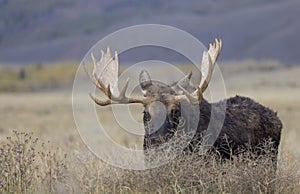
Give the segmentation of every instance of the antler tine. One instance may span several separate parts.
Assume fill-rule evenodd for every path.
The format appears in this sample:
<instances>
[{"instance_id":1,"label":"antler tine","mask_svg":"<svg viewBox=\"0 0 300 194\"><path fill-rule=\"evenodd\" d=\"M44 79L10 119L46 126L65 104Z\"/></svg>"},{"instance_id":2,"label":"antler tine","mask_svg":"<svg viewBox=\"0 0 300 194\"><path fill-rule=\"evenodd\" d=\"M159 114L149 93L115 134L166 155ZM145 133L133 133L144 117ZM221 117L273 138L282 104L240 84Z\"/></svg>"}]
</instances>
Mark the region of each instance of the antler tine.
<instances>
[{"instance_id":1,"label":"antler tine","mask_svg":"<svg viewBox=\"0 0 300 194\"><path fill-rule=\"evenodd\" d=\"M102 87L99 85L98 84L94 78L92 76L87 69L85 62L83 62L83 67L85 71L85 72L88 76L89 78L92 82L98 89L102 90Z\"/></svg>"},{"instance_id":2,"label":"antler tine","mask_svg":"<svg viewBox=\"0 0 300 194\"><path fill-rule=\"evenodd\" d=\"M208 53L204 53L207 55L208 67L208 68L207 72L202 72L202 76L201 81L199 85L199 87L202 93L205 91L208 86L209 82L210 81L214 66L212 63L212 61L210 55Z\"/></svg>"},{"instance_id":3,"label":"antler tine","mask_svg":"<svg viewBox=\"0 0 300 194\"><path fill-rule=\"evenodd\" d=\"M200 101L201 103L201 101L203 97L201 90L199 88L194 92L198 92L195 94L197 95L191 94L184 88L180 85L179 84L179 88L183 91L185 97L187 97L187 99L188 99L190 103L194 104L198 104ZM183 96L179 96L179 100L181 97Z\"/></svg>"},{"instance_id":4,"label":"antler tine","mask_svg":"<svg viewBox=\"0 0 300 194\"><path fill-rule=\"evenodd\" d=\"M126 92L128 87L129 82L129 78L128 77L125 83L125 85L121 91L119 97L122 98L126 98L125 94L126 96Z\"/></svg>"},{"instance_id":5,"label":"antler tine","mask_svg":"<svg viewBox=\"0 0 300 194\"><path fill-rule=\"evenodd\" d=\"M101 100L94 96L93 94L89 93L89 95L94 102L98 105L103 106L105 106L113 104L121 104L138 103L144 104L148 103L147 100L140 99L136 98L127 98L119 100L113 100L109 99L105 100Z\"/></svg>"},{"instance_id":6,"label":"antler tine","mask_svg":"<svg viewBox=\"0 0 300 194\"><path fill-rule=\"evenodd\" d=\"M101 57L99 62L102 63L102 62L104 58L104 52L105 51L101 50Z\"/></svg>"},{"instance_id":7,"label":"antler tine","mask_svg":"<svg viewBox=\"0 0 300 194\"><path fill-rule=\"evenodd\" d=\"M107 93L108 94L106 94L109 99L113 99L113 96L110 88L110 84L109 83L106 89Z\"/></svg>"},{"instance_id":8,"label":"antler tine","mask_svg":"<svg viewBox=\"0 0 300 194\"><path fill-rule=\"evenodd\" d=\"M130 98L126 96L126 92L129 82L128 78L123 88L120 93L117 87L118 83L118 55L116 51L112 59L109 47L107 47L107 51L105 52L101 49L101 59L97 62L92 52L91 56L94 67L92 75L87 69L85 63L83 63L84 69L89 78L95 86L103 92L107 96L108 100L101 100L96 97L92 94L89 94L93 101L100 106L104 106L112 104L122 104L135 103L139 103L146 104L147 99Z\"/></svg>"},{"instance_id":9,"label":"antler tine","mask_svg":"<svg viewBox=\"0 0 300 194\"><path fill-rule=\"evenodd\" d=\"M212 63L213 67L214 66L216 62L218 57L220 54L222 47L222 41L221 39L217 39L216 37L215 42L216 43L213 43L212 47L210 47L208 52L212 60L213 65Z\"/></svg>"},{"instance_id":10,"label":"antler tine","mask_svg":"<svg viewBox=\"0 0 300 194\"><path fill-rule=\"evenodd\" d=\"M90 93L89 94L89 95L92 99L97 105L104 106L112 104L112 101L110 100L109 99L104 101L100 100Z\"/></svg>"},{"instance_id":11,"label":"antler tine","mask_svg":"<svg viewBox=\"0 0 300 194\"><path fill-rule=\"evenodd\" d=\"M108 96L111 99L112 96L109 85L108 85L107 89L104 85L97 77L95 73L94 75L94 79L91 75L87 69L86 65L83 61L83 66L85 71L89 78L95 86L99 89L104 92L104 94ZM98 104L102 104L99 102L103 102L100 100L95 98L94 96L92 97L91 98ZM91 94L89 95L91 96ZM94 100L96 99L96 101Z\"/></svg>"},{"instance_id":12,"label":"antler tine","mask_svg":"<svg viewBox=\"0 0 300 194\"><path fill-rule=\"evenodd\" d=\"M191 94L183 88L184 87L179 86L180 88L183 92L185 97L193 104L197 104L201 102L203 98L203 93L206 89L208 86L209 82L210 82L214 67L216 63L217 59L220 54L222 47L222 41L216 38L214 43L213 44L209 44L209 49L206 53L206 51L203 52L201 70L202 77L199 85L196 91L195 91ZM178 97L181 98L181 96Z\"/></svg>"},{"instance_id":13,"label":"antler tine","mask_svg":"<svg viewBox=\"0 0 300 194\"><path fill-rule=\"evenodd\" d=\"M218 57L219 57L221 51L222 45L222 40L220 40L216 38L214 43L209 45L211 46L210 47L207 53L203 53L202 68L202 75L203 75L201 79L200 86L202 93L206 90L210 81L213 71L215 65ZM207 56L207 60L203 59Z\"/></svg>"},{"instance_id":14,"label":"antler tine","mask_svg":"<svg viewBox=\"0 0 300 194\"><path fill-rule=\"evenodd\" d=\"M94 83L97 87L99 89L104 92L105 95L110 96L111 96L111 93L109 85L107 86L109 87L105 87L105 85L103 83L98 77L94 71L93 77L94 75L94 78L92 78L93 83L95 79L96 81L98 82ZM90 76L91 78L91 75Z\"/></svg>"},{"instance_id":15,"label":"antler tine","mask_svg":"<svg viewBox=\"0 0 300 194\"><path fill-rule=\"evenodd\" d=\"M91 53L91 56L93 63L95 69L97 65L97 62L95 58L93 53Z\"/></svg>"}]
</instances>

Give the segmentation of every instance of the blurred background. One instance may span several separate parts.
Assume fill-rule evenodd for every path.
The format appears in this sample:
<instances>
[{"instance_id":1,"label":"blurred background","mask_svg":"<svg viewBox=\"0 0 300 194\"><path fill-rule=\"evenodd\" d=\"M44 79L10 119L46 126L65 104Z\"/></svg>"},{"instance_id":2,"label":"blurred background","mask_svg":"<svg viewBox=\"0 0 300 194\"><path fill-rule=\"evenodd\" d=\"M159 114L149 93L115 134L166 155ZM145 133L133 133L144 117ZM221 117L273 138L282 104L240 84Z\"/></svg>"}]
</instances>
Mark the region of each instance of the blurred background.
<instances>
[{"instance_id":1,"label":"blurred background","mask_svg":"<svg viewBox=\"0 0 300 194\"><path fill-rule=\"evenodd\" d=\"M300 31L300 25L298 21L300 10L300 2L296 0L268 0L264 1L254 0L245 0L241 1L235 0L222 1L218 0L205 0L201 1L193 0L186 2L178 0L171 1L161 0L146 0L142 1L136 0L90 0L86 1L74 0L53 0L49 1L29 0L0 0L0 61L10 63L25 63L32 62L36 63L55 62L63 60L78 60L82 59L87 50L97 41L107 35L123 27L139 24L150 23L156 23L174 26L190 33L206 45L216 37L222 38L227 47L222 51L221 59L228 60L256 59L261 60L278 60L286 64L297 64L300 60L300 55L295 51L300 50L297 37Z\"/></svg>"},{"instance_id":2,"label":"blurred background","mask_svg":"<svg viewBox=\"0 0 300 194\"><path fill-rule=\"evenodd\" d=\"M86 1L74 0L0 0L0 136L4 137L13 129L32 131L40 137L52 141L69 149L77 145L80 140L72 115L71 96L73 80L80 61L88 50L99 40L116 30L133 25L151 23L170 25L188 32L207 45L217 37L222 39L224 43L219 63L225 83L228 97L238 94L251 97L276 111L284 124L282 148L295 155L300 154L300 128L298 122L300 114L300 46L299 42L300 26L300 1L296 0L242 0L234 0L222 1L218 0L188 1L176 0L172 1L162 0L90 0ZM165 54L151 49L146 52L130 52L120 57L121 71L126 68L122 63L138 62L147 59L159 60L168 59L185 72L189 72L189 65L171 53ZM140 140L131 141L130 137L120 136L115 139L126 144L136 143L142 145ZM141 122L141 108L137 108L136 119ZM111 125L111 119L108 115L103 121ZM117 125L110 128L117 130L121 127ZM160 73L166 76L166 71Z\"/></svg>"}]
</instances>

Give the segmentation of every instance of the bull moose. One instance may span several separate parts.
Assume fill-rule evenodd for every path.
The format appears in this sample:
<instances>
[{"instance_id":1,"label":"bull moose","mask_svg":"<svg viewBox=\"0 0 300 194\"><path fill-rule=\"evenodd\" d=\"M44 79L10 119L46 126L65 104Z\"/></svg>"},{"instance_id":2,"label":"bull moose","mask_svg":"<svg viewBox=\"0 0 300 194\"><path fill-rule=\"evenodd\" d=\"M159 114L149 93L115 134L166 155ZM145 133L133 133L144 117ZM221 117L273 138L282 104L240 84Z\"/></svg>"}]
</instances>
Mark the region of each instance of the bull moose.
<instances>
[{"instance_id":1,"label":"bull moose","mask_svg":"<svg viewBox=\"0 0 300 194\"><path fill-rule=\"evenodd\" d=\"M256 148L264 139L271 139L273 143L274 149L277 154L281 134L282 124L280 120L277 116L277 113L247 97L236 96L216 103L210 103L203 98L203 94L209 84L213 70L222 47L222 41L215 38L215 42L209 46L209 50L203 52L201 68L202 77L199 86L193 87L190 81L192 73L190 73L174 84L168 85L157 83L151 80L149 73L145 70L141 72L139 77L140 87L143 94L143 98L134 98L125 96L128 85L128 79L122 90L118 90L118 56L116 51L113 58L108 47L106 54L101 50L102 56L98 62L92 53L91 56L94 66L93 72L91 74L84 65L87 74L96 87L102 91L108 98L107 100L100 100L92 94L89 95L97 105L104 106L115 104L141 103L144 107L143 118L145 131L144 142L144 152L156 146L159 146L168 141L178 132L182 113L181 108L182 103L186 103L197 106L199 113L197 116L198 123L195 130L194 136L191 140L186 149L193 150L197 149L197 143L202 141L202 134L208 127L211 117L211 113L212 109L226 102L226 108L223 112L225 116L224 121L218 136L213 146L223 157L228 158L230 153L235 153L239 146L249 145ZM230 145L230 150L223 146L225 139Z\"/></svg>"}]
</instances>

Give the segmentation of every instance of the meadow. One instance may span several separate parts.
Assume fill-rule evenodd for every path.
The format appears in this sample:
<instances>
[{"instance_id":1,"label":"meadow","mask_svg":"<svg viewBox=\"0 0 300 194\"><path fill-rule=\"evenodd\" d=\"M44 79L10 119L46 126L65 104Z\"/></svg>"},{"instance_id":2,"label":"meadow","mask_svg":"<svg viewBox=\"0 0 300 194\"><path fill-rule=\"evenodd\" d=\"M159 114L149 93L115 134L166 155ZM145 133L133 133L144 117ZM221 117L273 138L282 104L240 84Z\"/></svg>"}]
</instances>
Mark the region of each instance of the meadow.
<instances>
[{"instance_id":1,"label":"meadow","mask_svg":"<svg viewBox=\"0 0 300 194\"><path fill-rule=\"evenodd\" d=\"M226 87L227 97L237 95L248 96L278 112L279 116L283 123L283 130L277 172L270 154L253 160L250 152L235 158L231 161L219 162L218 157L206 156L197 157L193 156L181 156L167 165L144 171L136 171L126 170L114 167L100 160L88 150L81 138L73 118L72 103L72 82L77 68L71 62L46 66L36 65L30 65L24 68L20 67L9 68L4 66L0 66L0 172L0 192L7 193L101 193L105 192L120 193L164 193L168 192L179 193L300 193L300 167L299 163L300 151L300 127L298 123L300 116L300 81L298 77L300 70L299 66L285 66L275 61L259 62L250 60L242 62L231 62L220 67ZM101 124L109 129L108 133L114 141L127 147L141 149L143 137L127 133L116 123L109 107L97 107L97 113ZM130 113L138 123L142 123L142 108L138 105L129 105ZM185 72L189 72L190 66L177 66ZM98 142L100 146L106 146L104 142ZM139 128L138 132L143 134L143 129ZM210 99L209 93L205 96ZM157 73L168 74L161 71Z\"/></svg>"}]
</instances>

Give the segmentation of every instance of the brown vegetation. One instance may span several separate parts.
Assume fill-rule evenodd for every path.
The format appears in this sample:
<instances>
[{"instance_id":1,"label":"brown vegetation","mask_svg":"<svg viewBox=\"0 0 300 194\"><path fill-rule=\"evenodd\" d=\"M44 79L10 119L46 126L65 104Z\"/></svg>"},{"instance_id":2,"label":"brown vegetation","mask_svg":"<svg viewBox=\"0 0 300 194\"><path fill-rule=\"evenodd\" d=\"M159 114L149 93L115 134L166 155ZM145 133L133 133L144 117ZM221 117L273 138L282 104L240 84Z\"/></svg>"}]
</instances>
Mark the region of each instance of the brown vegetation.
<instances>
[{"instance_id":1,"label":"brown vegetation","mask_svg":"<svg viewBox=\"0 0 300 194\"><path fill-rule=\"evenodd\" d=\"M253 152L245 150L243 154L237 156L233 156L231 160L220 160L220 156L216 155L181 155L176 159L165 165L152 169L141 171L133 171L116 168L104 163L94 156L88 155L84 157L73 153L66 155L59 149L54 149L38 141L32 134L14 131L11 137L8 137L6 143L2 142L2 147L0 150L0 192L9 193L87 193L103 193L107 192L122 193L155 192L164 193L258 193L296 193L300 192L300 184L299 186L300 174L294 170L297 167L295 163L290 163L276 172L276 164L273 159L273 152L268 152L262 157L257 157L253 160ZM271 143L267 141L260 149L270 150Z\"/></svg>"}]
</instances>

